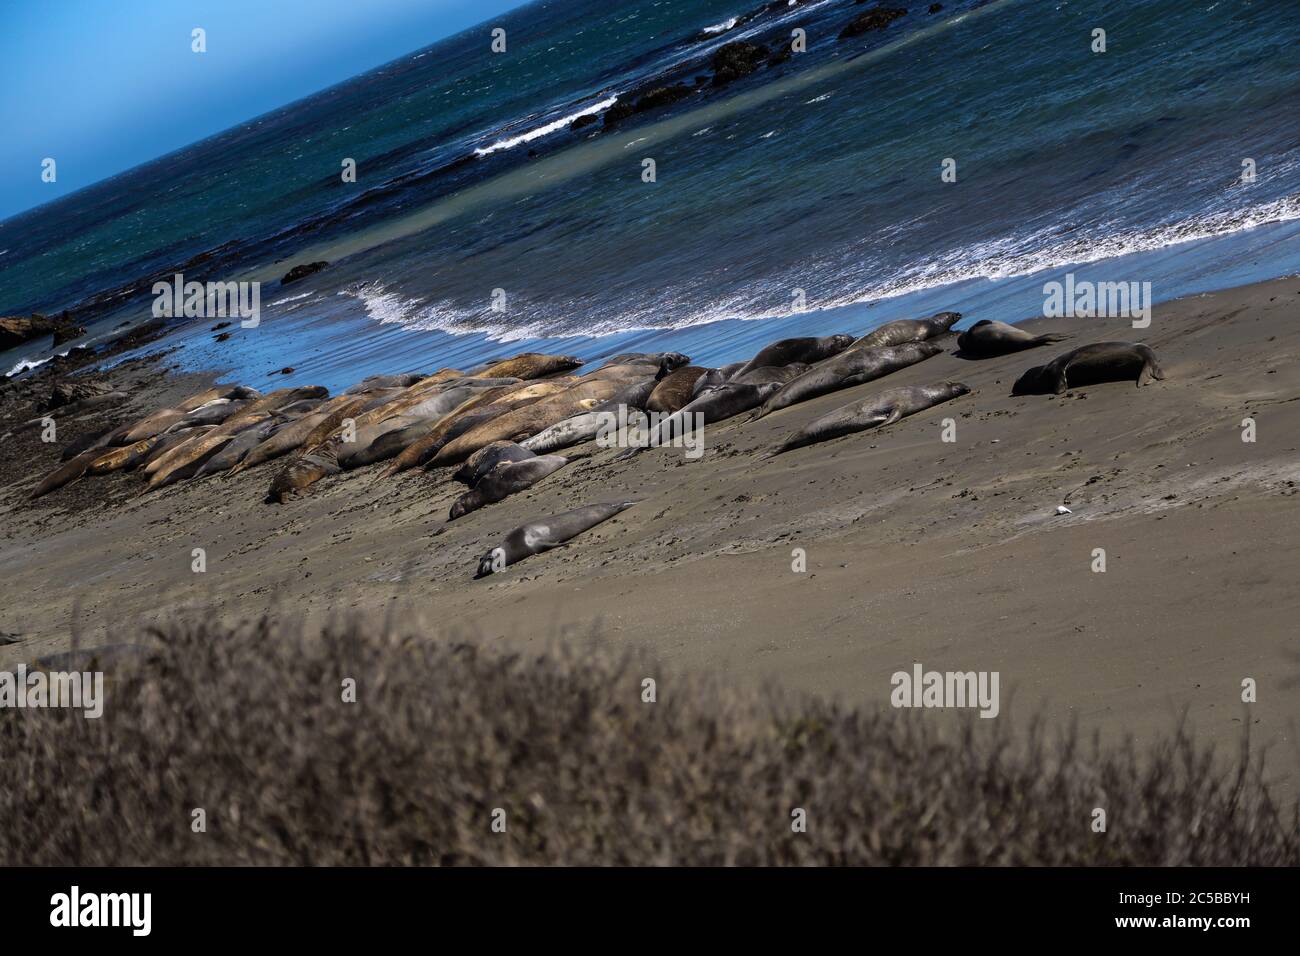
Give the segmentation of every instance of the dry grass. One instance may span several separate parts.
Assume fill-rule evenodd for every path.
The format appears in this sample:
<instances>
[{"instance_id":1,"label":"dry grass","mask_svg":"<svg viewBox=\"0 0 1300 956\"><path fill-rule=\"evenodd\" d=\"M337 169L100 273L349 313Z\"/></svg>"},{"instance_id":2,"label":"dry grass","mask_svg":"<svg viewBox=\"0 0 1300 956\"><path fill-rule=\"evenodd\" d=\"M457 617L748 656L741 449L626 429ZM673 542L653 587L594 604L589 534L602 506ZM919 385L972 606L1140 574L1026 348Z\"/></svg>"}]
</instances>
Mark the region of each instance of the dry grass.
<instances>
[{"instance_id":1,"label":"dry grass","mask_svg":"<svg viewBox=\"0 0 1300 956\"><path fill-rule=\"evenodd\" d=\"M1008 718L964 723L930 715L854 710L768 691L732 693L706 680L667 676L656 667L569 648L527 657L352 623L311 635L285 633L264 622L235 630L197 625L150 636L146 655L114 663L104 716L95 722L70 711L0 710L0 864L1171 864L1300 864L1296 815L1280 816L1246 752L1228 773L1180 730L1155 747L1109 749L1012 729ZM641 680L657 677L658 702L642 703ZM341 702L343 678L358 680L358 703ZM791 810L807 810L807 833L791 831ZM1108 832L1091 831L1092 810L1106 808ZM207 833L191 832L191 810L206 810ZM493 808L506 810L506 833L491 831Z\"/></svg>"}]
</instances>

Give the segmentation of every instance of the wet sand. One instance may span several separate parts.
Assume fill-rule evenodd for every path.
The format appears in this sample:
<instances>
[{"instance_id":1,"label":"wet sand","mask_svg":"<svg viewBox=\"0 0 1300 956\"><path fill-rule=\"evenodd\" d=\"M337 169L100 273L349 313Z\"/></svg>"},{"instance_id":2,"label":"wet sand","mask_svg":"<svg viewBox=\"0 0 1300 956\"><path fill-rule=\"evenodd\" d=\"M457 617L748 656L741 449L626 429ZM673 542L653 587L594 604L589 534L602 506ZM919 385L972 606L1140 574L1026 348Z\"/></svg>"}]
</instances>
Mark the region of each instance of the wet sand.
<instances>
[{"instance_id":1,"label":"wet sand","mask_svg":"<svg viewBox=\"0 0 1300 956\"><path fill-rule=\"evenodd\" d=\"M589 453L523 493L447 524L447 509L464 490L449 469L382 477L383 464L324 479L305 497L277 507L261 500L281 464L271 463L233 477L184 482L143 496L137 474L87 478L31 503L26 493L57 463L57 449L27 434L8 441L0 503L1 630L22 638L0 648L0 670L68 649L75 629L82 647L136 642L140 624L192 614L233 621L271 613L291 621L410 607L475 641L538 645L556 636L649 648L670 668L714 671L741 683L767 680L855 703L888 705L891 673L903 669L1000 671L1003 710L1113 735L1167 732L1185 710L1196 735L1234 749L1248 720L1254 744L1264 744L1279 795L1300 793L1300 587L1300 279L1289 278L1158 305L1146 331L1119 319L1030 319L1029 330L1072 333L1069 342L984 361L957 359L955 337L946 338L947 353L879 381L807 402L747 424L744 416L706 429L704 456L691 462L680 449L652 449L624 462L591 443L561 454ZM1092 386L1057 397L1009 397L1019 373L1083 343L1108 340L1144 341L1156 351L1167 378L1141 390L1126 382ZM813 417L884 388L945 380L965 382L972 393L889 426L767 459L762 454ZM582 505L628 496L640 504L560 548L476 582L477 560L516 525ZM133 378L132 404L101 415L100 425L130 419L199 388L203 377L170 375L154 363L132 363L107 378ZM1258 703L1240 702L1244 678L1258 681ZM1241 441L1243 418L1257 420L1258 441ZM206 549L207 572L191 571L193 548ZM795 548L806 551L807 573L791 570ZM1106 549L1106 573L1091 571L1096 548ZM946 418L956 421L956 442L940 441Z\"/></svg>"}]
</instances>

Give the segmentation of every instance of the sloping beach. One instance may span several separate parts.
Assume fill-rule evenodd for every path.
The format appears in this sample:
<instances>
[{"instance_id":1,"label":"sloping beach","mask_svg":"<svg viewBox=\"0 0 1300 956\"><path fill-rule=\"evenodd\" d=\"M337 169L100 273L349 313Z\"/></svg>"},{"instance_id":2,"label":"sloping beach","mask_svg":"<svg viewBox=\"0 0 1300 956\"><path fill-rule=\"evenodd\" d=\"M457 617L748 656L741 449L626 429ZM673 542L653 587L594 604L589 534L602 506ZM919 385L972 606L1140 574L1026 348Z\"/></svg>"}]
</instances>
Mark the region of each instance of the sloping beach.
<instances>
[{"instance_id":1,"label":"sloping beach","mask_svg":"<svg viewBox=\"0 0 1300 956\"><path fill-rule=\"evenodd\" d=\"M445 469L384 477L382 463L326 478L303 497L278 506L263 502L275 465L147 492L136 474L86 478L30 503L27 493L58 462L58 448L27 432L6 442L0 563L7 594L0 629L20 639L0 647L0 669L69 650L133 643L142 623L186 619L232 622L269 615L291 621L410 608L446 630L479 642L538 647L558 637L647 649L667 665L745 684L767 681L849 702L888 705L891 673L912 669L1000 671L1004 706L1113 737L1167 732L1184 711L1197 735L1232 750L1248 721L1253 744L1264 744L1280 795L1296 794L1300 664L1295 638L1300 560L1300 402L1300 279L1292 277L1156 305L1151 328L1138 332L1122 319L1032 319L1025 329L1071 334L1069 342L978 362L955 357L955 336L942 340L946 353L873 383L818 398L749 423L744 415L706 429L703 458L689 461L680 449L652 449L625 461L591 443L568 451L583 456L522 493L448 523L447 509L464 490ZM1166 379L1138 390L1130 381L1074 389L1061 396L1010 397L1018 374L1078 345L1106 340L1144 341L1158 354ZM817 416L884 387L962 381L972 393L886 427L769 458L764 453ZM558 549L476 582L477 560L517 525L591 503L635 497L639 504ZM195 391L213 377L168 372L166 358L122 364L104 379L131 392L131 401L83 424L86 430L127 420ZM1245 678L1258 682L1258 702L1240 702ZM941 442L941 421L956 419L955 442ZM1257 441L1242 442L1242 421L1256 421ZM195 547L206 552L206 572L191 570ZM797 547L806 553L807 572L791 570ZM1106 550L1106 573L1092 571L1097 548Z\"/></svg>"}]
</instances>

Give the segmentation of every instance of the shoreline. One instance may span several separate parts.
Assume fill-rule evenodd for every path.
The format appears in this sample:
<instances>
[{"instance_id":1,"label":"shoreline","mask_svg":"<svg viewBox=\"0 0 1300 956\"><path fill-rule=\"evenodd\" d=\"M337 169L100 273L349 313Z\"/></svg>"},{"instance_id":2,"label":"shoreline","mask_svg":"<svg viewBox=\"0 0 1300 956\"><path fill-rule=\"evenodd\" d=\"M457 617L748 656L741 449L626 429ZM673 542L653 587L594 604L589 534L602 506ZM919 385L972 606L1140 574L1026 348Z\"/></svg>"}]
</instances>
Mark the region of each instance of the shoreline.
<instances>
[{"instance_id":1,"label":"shoreline","mask_svg":"<svg viewBox=\"0 0 1300 956\"><path fill-rule=\"evenodd\" d=\"M0 611L0 630L23 638L0 648L0 669L70 649L75 614L82 647L117 644L143 620L168 622L188 606L224 624L268 615L310 621L410 607L480 641L534 647L553 637L644 648L677 670L705 671L742 684L767 682L853 703L889 706L890 673L913 668L998 670L1017 710L1110 736L1166 733L1184 710L1194 731L1231 752L1248 719L1253 743L1267 748L1279 797L1300 793L1295 727L1300 704L1285 682L1300 676L1300 659L1285 646L1300 607L1291 570L1300 563L1300 522L1293 498L1300 489L1300 330L1300 278L1290 277L1157 304L1151 329L1133 330L1125 319L1031 319L1018 324L1032 332L1071 332L1069 343L981 361L955 359L951 337L942 355L873 383L823 396L748 424L744 416L708 427L704 458L689 462L678 449L654 449L623 463L589 443L569 450L589 454L524 492L447 524L447 508L464 490L445 469L384 478L382 463L327 478L305 497L276 507L261 502L276 465L140 494L137 475L87 478L29 504L25 494L58 457L30 435L5 457L0 568L17 600ZM1110 339L1146 341L1159 355L1167 379L1144 389L1112 382L1053 397L1008 395L1018 373L1078 345ZM968 383L973 393L888 426L767 460L760 453L816 416L885 388L946 380ZM561 548L474 582L476 560L519 523L623 495L641 503ZM103 415L125 421L201 387L215 376L167 371L164 361L132 360L103 375L132 391L132 405ZM1248 676L1259 682L1258 703L1240 704L1238 684ZM1240 421L1248 414L1260 423L1257 443L1240 441ZM938 444L939 421L957 421L957 442ZM1096 547L1107 549L1107 573L1088 569ZM194 547L207 551L206 574L189 569ZM790 570L795 547L806 549L807 574Z\"/></svg>"}]
</instances>

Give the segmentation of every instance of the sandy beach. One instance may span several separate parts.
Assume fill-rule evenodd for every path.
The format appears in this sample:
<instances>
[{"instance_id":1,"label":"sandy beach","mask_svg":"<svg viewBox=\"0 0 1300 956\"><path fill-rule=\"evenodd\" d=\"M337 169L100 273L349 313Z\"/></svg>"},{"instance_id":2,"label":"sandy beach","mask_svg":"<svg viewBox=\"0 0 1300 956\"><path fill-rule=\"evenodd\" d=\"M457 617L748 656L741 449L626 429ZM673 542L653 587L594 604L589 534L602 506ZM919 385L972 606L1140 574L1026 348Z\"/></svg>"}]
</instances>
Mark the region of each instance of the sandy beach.
<instances>
[{"instance_id":1,"label":"sandy beach","mask_svg":"<svg viewBox=\"0 0 1300 956\"><path fill-rule=\"evenodd\" d=\"M818 398L749 423L745 415L706 429L704 456L689 461L680 449L651 449L625 462L591 442L565 454L586 454L527 491L449 523L446 511L463 490L446 469L384 477L382 463L325 479L302 498L277 506L262 502L276 463L234 476L188 481L145 495L138 475L86 478L31 503L26 494L58 462L58 448L27 432L6 442L0 568L7 585L0 629L21 639L0 648L0 669L80 647L130 644L142 624L185 617L232 623L268 614L295 621L409 608L476 642L539 646L554 638L647 649L667 665L741 684L769 682L850 703L888 706L892 672L913 667L1000 671L1004 709L1115 738L1168 732L1185 711L1196 735L1233 751L1248 720L1252 743L1265 745L1277 794L1293 799L1300 779L1296 569L1300 566L1300 328L1300 279L1288 278L1157 305L1151 327L1139 332L1120 319L1030 319L1027 330L1070 333L1070 342L988 360L962 360L950 335L943 355L870 384ZM1081 343L1142 340L1156 351L1167 377L1146 388L1115 382L1054 396L1010 397L1019 373ZM887 427L769 458L764 453L812 418L881 388L946 380L965 382L972 393ZM533 557L485 580L472 580L478 559L522 522L621 496L640 499L635 507L550 553ZM164 358L126 363L105 376L132 400L76 426L86 430L123 422L194 391L209 378L168 373ZM9 395L5 427L34 414ZM1240 702L1245 677L1258 682L1258 702ZM206 573L191 571L193 548L206 550ZM1257 441L1242 441L1242 419L1256 420ZM955 442L940 441L945 418L956 420ZM1091 570L1097 548L1106 550L1106 573ZM806 553L806 573L792 571L795 548Z\"/></svg>"}]
</instances>

